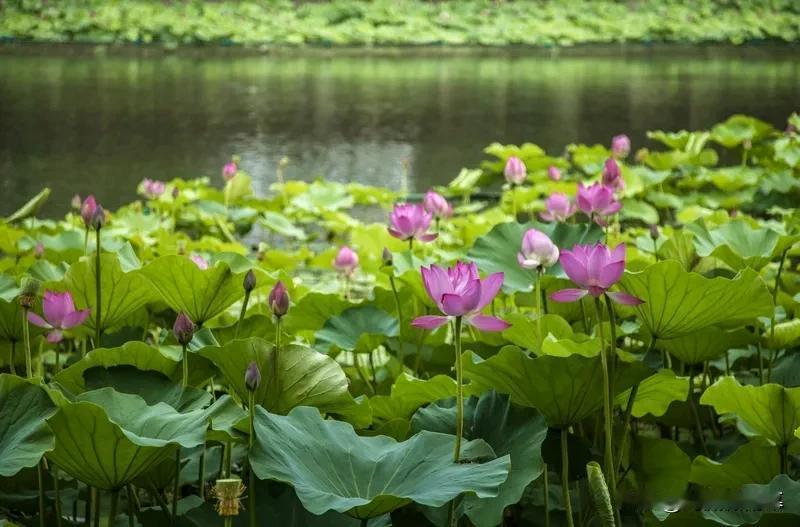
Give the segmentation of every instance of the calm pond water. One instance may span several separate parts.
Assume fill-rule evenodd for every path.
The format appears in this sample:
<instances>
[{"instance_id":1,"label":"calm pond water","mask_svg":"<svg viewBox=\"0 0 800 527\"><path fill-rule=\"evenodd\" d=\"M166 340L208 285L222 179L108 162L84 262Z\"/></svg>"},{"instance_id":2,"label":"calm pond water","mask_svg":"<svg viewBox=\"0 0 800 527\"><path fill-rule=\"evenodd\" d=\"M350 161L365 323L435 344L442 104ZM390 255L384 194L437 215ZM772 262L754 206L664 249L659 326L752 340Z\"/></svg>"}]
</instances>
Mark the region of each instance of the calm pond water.
<instances>
[{"instance_id":1,"label":"calm pond water","mask_svg":"<svg viewBox=\"0 0 800 527\"><path fill-rule=\"evenodd\" d=\"M782 127L789 112L800 109L800 64L797 47L612 49L551 52L374 52L320 51L276 56L200 51L171 54L133 49L95 53L91 48L0 47L0 179L3 198L0 214L6 215L46 185L54 190L46 216L64 213L73 194L94 192L103 203L115 207L133 198L136 184L144 177L161 178L208 176L219 180L220 166L236 153L262 193L275 180L276 166L283 155L291 159L285 177L304 179L323 177L399 188L407 166L412 191L452 179L462 167L477 166L484 146L494 141L517 143L530 140L557 154L570 142L607 143L612 135L624 132L632 137L635 148L646 143L646 130L708 127L734 113L751 114Z\"/></svg>"}]
</instances>

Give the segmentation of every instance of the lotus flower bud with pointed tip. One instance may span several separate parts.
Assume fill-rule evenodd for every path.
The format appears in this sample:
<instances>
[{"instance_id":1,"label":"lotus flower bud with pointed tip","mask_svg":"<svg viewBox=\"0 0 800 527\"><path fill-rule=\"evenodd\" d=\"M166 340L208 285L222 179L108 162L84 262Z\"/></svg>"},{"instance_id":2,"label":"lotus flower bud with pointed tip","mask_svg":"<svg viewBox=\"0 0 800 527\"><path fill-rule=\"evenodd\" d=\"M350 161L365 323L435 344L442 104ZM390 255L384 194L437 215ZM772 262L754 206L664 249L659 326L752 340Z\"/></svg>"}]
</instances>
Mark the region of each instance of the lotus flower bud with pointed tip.
<instances>
[{"instance_id":1,"label":"lotus flower bud with pointed tip","mask_svg":"<svg viewBox=\"0 0 800 527\"><path fill-rule=\"evenodd\" d=\"M624 188L624 182L621 175L620 167L614 158L608 158L605 163L602 173L602 184L613 190L620 191Z\"/></svg>"},{"instance_id":2,"label":"lotus flower bud with pointed tip","mask_svg":"<svg viewBox=\"0 0 800 527\"><path fill-rule=\"evenodd\" d=\"M613 136L611 144L611 150L615 157L620 158L625 158L629 153L631 148L631 144L630 140L628 136L624 134Z\"/></svg>"},{"instance_id":3,"label":"lotus flower bud with pointed tip","mask_svg":"<svg viewBox=\"0 0 800 527\"><path fill-rule=\"evenodd\" d=\"M81 195L77 194L72 198L71 203L71 205L72 209L80 211L82 205L82 201L80 196Z\"/></svg>"},{"instance_id":4,"label":"lotus flower bud with pointed tip","mask_svg":"<svg viewBox=\"0 0 800 527\"><path fill-rule=\"evenodd\" d=\"M596 183L585 188L582 183L578 183L577 200L578 208L599 224L604 224L604 217L612 215L621 209L622 204L614 198L612 189L600 183Z\"/></svg>"},{"instance_id":5,"label":"lotus flower bud with pointed tip","mask_svg":"<svg viewBox=\"0 0 800 527\"><path fill-rule=\"evenodd\" d=\"M653 240L657 240L659 237L659 230L658 225L652 224L649 227L649 232L650 236Z\"/></svg>"},{"instance_id":6,"label":"lotus flower bud with pointed tip","mask_svg":"<svg viewBox=\"0 0 800 527\"><path fill-rule=\"evenodd\" d=\"M423 205L425 210L436 218L448 218L452 216L453 210L449 202L440 194L434 191L430 190L424 195Z\"/></svg>"},{"instance_id":7,"label":"lotus flower bud with pointed tip","mask_svg":"<svg viewBox=\"0 0 800 527\"><path fill-rule=\"evenodd\" d=\"M223 166L222 172L222 176L225 181L228 181L233 178L236 174L238 170L237 163L234 161L230 161Z\"/></svg>"},{"instance_id":8,"label":"lotus flower bud with pointed tip","mask_svg":"<svg viewBox=\"0 0 800 527\"><path fill-rule=\"evenodd\" d=\"M92 221L95 211L97 207L97 202L93 195L89 195L83 202L80 208L80 214L86 228L89 229L92 225Z\"/></svg>"},{"instance_id":9,"label":"lotus flower bud with pointed tip","mask_svg":"<svg viewBox=\"0 0 800 527\"><path fill-rule=\"evenodd\" d=\"M558 248L547 235L540 231L532 228L527 231L523 237L521 245L521 250L518 254L518 261L521 267L528 269L542 269L550 267L558 261L559 256L559 252Z\"/></svg>"},{"instance_id":10,"label":"lotus flower bud with pointed tip","mask_svg":"<svg viewBox=\"0 0 800 527\"><path fill-rule=\"evenodd\" d=\"M44 255L45 251L45 247L41 241L37 242L34 248L33 252L36 259L41 259Z\"/></svg>"},{"instance_id":11,"label":"lotus flower bud with pointed tip","mask_svg":"<svg viewBox=\"0 0 800 527\"><path fill-rule=\"evenodd\" d=\"M561 173L559 169L555 166L552 165L548 167L548 176L550 180L555 181L559 181L561 178Z\"/></svg>"},{"instance_id":12,"label":"lotus flower bud with pointed tip","mask_svg":"<svg viewBox=\"0 0 800 527\"><path fill-rule=\"evenodd\" d=\"M334 268L345 275L351 275L359 265L359 257L353 250L346 246L341 247L333 261Z\"/></svg>"},{"instance_id":13,"label":"lotus flower bud with pointed tip","mask_svg":"<svg viewBox=\"0 0 800 527\"><path fill-rule=\"evenodd\" d=\"M250 293L255 289L256 285L256 277L254 271L250 268L245 275L243 282L243 288L246 293Z\"/></svg>"},{"instance_id":14,"label":"lotus flower bud with pointed tip","mask_svg":"<svg viewBox=\"0 0 800 527\"><path fill-rule=\"evenodd\" d=\"M273 314L276 318L280 318L286 314L290 306L290 298L287 290L283 282L279 280L274 286L270 292L268 298L268 303Z\"/></svg>"},{"instance_id":15,"label":"lotus flower bud with pointed tip","mask_svg":"<svg viewBox=\"0 0 800 527\"><path fill-rule=\"evenodd\" d=\"M180 313L176 319L173 328L173 333L178 343L184 346L188 345L191 341L193 337L195 329L195 326L191 319L184 313Z\"/></svg>"},{"instance_id":16,"label":"lotus flower bud with pointed tip","mask_svg":"<svg viewBox=\"0 0 800 527\"><path fill-rule=\"evenodd\" d=\"M261 378L261 373L259 367L255 361L251 361L246 369L244 378L246 387L249 391L253 392L257 390L260 384Z\"/></svg>"},{"instance_id":17,"label":"lotus flower bud with pointed tip","mask_svg":"<svg viewBox=\"0 0 800 527\"><path fill-rule=\"evenodd\" d=\"M393 255L390 250L386 247L385 246L382 252L382 265L385 266L392 266L393 264Z\"/></svg>"},{"instance_id":18,"label":"lotus flower bud with pointed tip","mask_svg":"<svg viewBox=\"0 0 800 527\"><path fill-rule=\"evenodd\" d=\"M507 182L514 185L518 185L524 182L527 175L527 170L523 161L518 156L510 156L507 161L504 168L504 176Z\"/></svg>"},{"instance_id":19,"label":"lotus flower bud with pointed tip","mask_svg":"<svg viewBox=\"0 0 800 527\"><path fill-rule=\"evenodd\" d=\"M96 231L100 230L104 227L106 219L105 214L103 207L98 204L95 209L92 215L91 223L91 227Z\"/></svg>"}]
</instances>

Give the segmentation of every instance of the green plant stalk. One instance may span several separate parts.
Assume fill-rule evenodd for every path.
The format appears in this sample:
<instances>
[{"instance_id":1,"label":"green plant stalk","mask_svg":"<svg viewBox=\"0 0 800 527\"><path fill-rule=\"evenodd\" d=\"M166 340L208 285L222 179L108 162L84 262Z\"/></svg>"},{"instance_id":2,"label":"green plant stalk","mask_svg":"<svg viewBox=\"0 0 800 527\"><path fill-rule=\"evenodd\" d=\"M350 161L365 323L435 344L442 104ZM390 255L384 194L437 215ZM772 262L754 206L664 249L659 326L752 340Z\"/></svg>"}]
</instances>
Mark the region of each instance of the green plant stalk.
<instances>
[{"instance_id":1,"label":"green plant stalk","mask_svg":"<svg viewBox=\"0 0 800 527\"><path fill-rule=\"evenodd\" d=\"M204 500L205 498L205 481L206 459L206 446L204 442L203 449L201 455L199 459L199 473L198 477L199 485L199 494L201 499Z\"/></svg>"},{"instance_id":2,"label":"green plant stalk","mask_svg":"<svg viewBox=\"0 0 800 527\"><path fill-rule=\"evenodd\" d=\"M545 521L545 527L550 527L549 499L549 486L548 467L547 463L544 463L543 471L544 497Z\"/></svg>"},{"instance_id":3,"label":"green plant stalk","mask_svg":"<svg viewBox=\"0 0 800 527\"><path fill-rule=\"evenodd\" d=\"M38 498L39 520L40 527L45 527L45 501L43 479L43 465L44 461L41 459L37 465Z\"/></svg>"},{"instance_id":4,"label":"green plant stalk","mask_svg":"<svg viewBox=\"0 0 800 527\"><path fill-rule=\"evenodd\" d=\"M604 295L606 305L609 316L610 330L610 348L609 363L609 379L610 385L609 392L609 396L613 402L613 400L615 393L616 364L617 360L616 346L617 340L616 314L611 300L608 295Z\"/></svg>"},{"instance_id":5,"label":"green plant stalk","mask_svg":"<svg viewBox=\"0 0 800 527\"><path fill-rule=\"evenodd\" d=\"M279 369L281 348L281 336L282 318L278 317L276 322L275 331L276 331L275 338L275 347L273 355L273 370L275 378L276 392L280 395L282 389L280 379Z\"/></svg>"},{"instance_id":6,"label":"green plant stalk","mask_svg":"<svg viewBox=\"0 0 800 527\"><path fill-rule=\"evenodd\" d=\"M10 372L12 375L16 375L15 357L16 349L16 340L10 340Z\"/></svg>"},{"instance_id":7,"label":"green plant stalk","mask_svg":"<svg viewBox=\"0 0 800 527\"><path fill-rule=\"evenodd\" d=\"M409 247L409 251L413 252L414 244L414 238L412 237L408 239Z\"/></svg>"},{"instance_id":8,"label":"green plant stalk","mask_svg":"<svg viewBox=\"0 0 800 527\"><path fill-rule=\"evenodd\" d=\"M62 515L61 498L58 468L55 464L51 464L51 472L53 480L54 490L55 495L54 504L54 510L56 517L57 526L61 527L62 523Z\"/></svg>"},{"instance_id":9,"label":"green plant stalk","mask_svg":"<svg viewBox=\"0 0 800 527\"><path fill-rule=\"evenodd\" d=\"M188 387L189 383L188 353L187 346L185 343L182 347L182 386L184 389Z\"/></svg>"},{"instance_id":10,"label":"green plant stalk","mask_svg":"<svg viewBox=\"0 0 800 527\"><path fill-rule=\"evenodd\" d=\"M389 279L395 302L398 318L399 327L398 338L399 346L402 355L403 347L403 331L404 319L400 301L393 274L393 269L389 274Z\"/></svg>"},{"instance_id":11,"label":"green plant stalk","mask_svg":"<svg viewBox=\"0 0 800 527\"><path fill-rule=\"evenodd\" d=\"M135 527L134 493L131 483L126 486L127 491L128 511L127 511L129 527Z\"/></svg>"},{"instance_id":12,"label":"green plant stalk","mask_svg":"<svg viewBox=\"0 0 800 527\"><path fill-rule=\"evenodd\" d=\"M100 522L102 499L102 495L99 489L93 488L94 493L93 502L94 506L94 510L92 515L93 523L94 527L100 527Z\"/></svg>"},{"instance_id":13,"label":"green plant stalk","mask_svg":"<svg viewBox=\"0 0 800 527\"><path fill-rule=\"evenodd\" d=\"M249 511L250 527L256 527L256 503L255 480L255 475L251 465L249 468L249 487L248 491L249 503ZM254 391L250 391L249 394L248 408L249 412L249 434L248 441L249 451L252 451L254 444L254 429L255 407L255 396Z\"/></svg>"},{"instance_id":14,"label":"green plant stalk","mask_svg":"<svg viewBox=\"0 0 800 527\"><path fill-rule=\"evenodd\" d=\"M610 398L610 385L608 361L606 353L604 333L602 325L601 308L600 298L595 298L595 310L598 323L598 327L600 340L600 354L603 379L603 386L604 390L603 405L604 429L605 436L604 445L604 464L605 468L604 473L611 498L612 504L616 504L615 493L615 479L613 457L613 445L612 410Z\"/></svg>"},{"instance_id":15,"label":"green plant stalk","mask_svg":"<svg viewBox=\"0 0 800 527\"><path fill-rule=\"evenodd\" d=\"M777 307L777 296L780 285L780 280L786 255L788 251L788 248L783 251L781 255L775 281L775 285L772 292L773 309L771 318L770 333L771 339L774 340L775 332L775 311ZM769 359L767 382L771 382L771 375L774 361L777 351L773 351Z\"/></svg>"},{"instance_id":16,"label":"green plant stalk","mask_svg":"<svg viewBox=\"0 0 800 527\"><path fill-rule=\"evenodd\" d=\"M96 285L96 297L95 320L95 348L101 347L101 324L100 326L102 309L101 304L101 252L100 229L96 229Z\"/></svg>"},{"instance_id":17,"label":"green plant stalk","mask_svg":"<svg viewBox=\"0 0 800 527\"><path fill-rule=\"evenodd\" d=\"M543 311L542 306L541 281L543 273L541 268L537 268L537 280L535 285L535 289L537 312L537 325L538 337L540 341L539 343L540 348L544 339L542 324Z\"/></svg>"},{"instance_id":18,"label":"green plant stalk","mask_svg":"<svg viewBox=\"0 0 800 527\"><path fill-rule=\"evenodd\" d=\"M694 399L694 377L693 373L690 373L689 378L689 402L695 424L698 437L705 456L709 458L709 452L704 438L702 426L697 408Z\"/></svg>"},{"instance_id":19,"label":"green plant stalk","mask_svg":"<svg viewBox=\"0 0 800 527\"><path fill-rule=\"evenodd\" d=\"M234 339L238 338L241 326L246 313L251 293L250 291L246 291L245 294L241 310L239 316L234 335Z\"/></svg>"},{"instance_id":20,"label":"green plant stalk","mask_svg":"<svg viewBox=\"0 0 800 527\"><path fill-rule=\"evenodd\" d=\"M760 328L756 331L758 332L756 344L757 352L758 368L760 384L763 385L764 383L764 375L763 358L761 342L761 338L762 334Z\"/></svg>"},{"instance_id":21,"label":"green plant stalk","mask_svg":"<svg viewBox=\"0 0 800 527\"><path fill-rule=\"evenodd\" d=\"M181 452L180 446L178 446L175 456L175 475L173 485L173 495L171 515L171 521L174 526L177 522L177 507L179 499L180 485Z\"/></svg>"},{"instance_id":22,"label":"green plant stalk","mask_svg":"<svg viewBox=\"0 0 800 527\"><path fill-rule=\"evenodd\" d=\"M225 472L226 478L230 478L232 470L232 442L229 438L227 441L226 439L225 451L223 454L225 457Z\"/></svg>"},{"instance_id":23,"label":"green plant stalk","mask_svg":"<svg viewBox=\"0 0 800 527\"><path fill-rule=\"evenodd\" d=\"M463 418L464 408L463 373L463 368L461 354L461 340L462 320L462 316L456 316L454 323L454 335L455 363L457 387L456 404L456 435L453 459L457 463L460 459L460 452L463 434L464 422Z\"/></svg>"},{"instance_id":24,"label":"green plant stalk","mask_svg":"<svg viewBox=\"0 0 800 527\"><path fill-rule=\"evenodd\" d=\"M628 433L630 426L632 410L639 387L639 383L637 383L631 388L631 392L628 400L626 404L623 420L622 441L617 452L616 469L615 474L619 473L620 467L621 469L622 458L627 447ZM655 347L657 338L652 336L645 355L649 354Z\"/></svg>"},{"instance_id":25,"label":"green plant stalk","mask_svg":"<svg viewBox=\"0 0 800 527\"><path fill-rule=\"evenodd\" d=\"M22 313L23 341L24 341L26 365L26 374L28 379L32 379L33 375L32 358L30 340L30 331L28 319L28 313L29 309L27 307L23 307Z\"/></svg>"},{"instance_id":26,"label":"green plant stalk","mask_svg":"<svg viewBox=\"0 0 800 527\"><path fill-rule=\"evenodd\" d=\"M168 505L164 498L161 494L156 488L154 484L151 484L149 491L152 498L158 503L160 508L165 516L170 520L171 516Z\"/></svg>"},{"instance_id":27,"label":"green plant stalk","mask_svg":"<svg viewBox=\"0 0 800 527\"><path fill-rule=\"evenodd\" d=\"M569 472L567 438L568 432L566 428L561 428L561 441L562 469L562 487L563 499L565 510L566 519L568 527L574 527L572 508L569 487Z\"/></svg>"},{"instance_id":28,"label":"green plant stalk","mask_svg":"<svg viewBox=\"0 0 800 527\"><path fill-rule=\"evenodd\" d=\"M86 501L85 512L84 525L87 526L91 525L91 520L93 508L94 488L88 485L86 487Z\"/></svg>"},{"instance_id":29,"label":"green plant stalk","mask_svg":"<svg viewBox=\"0 0 800 527\"><path fill-rule=\"evenodd\" d=\"M114 525L117 514L119 495L119 490L113 490L111 494L111 502L109 511L108 522L108 526L110 527Z\"/></svg>"}]
</instances>

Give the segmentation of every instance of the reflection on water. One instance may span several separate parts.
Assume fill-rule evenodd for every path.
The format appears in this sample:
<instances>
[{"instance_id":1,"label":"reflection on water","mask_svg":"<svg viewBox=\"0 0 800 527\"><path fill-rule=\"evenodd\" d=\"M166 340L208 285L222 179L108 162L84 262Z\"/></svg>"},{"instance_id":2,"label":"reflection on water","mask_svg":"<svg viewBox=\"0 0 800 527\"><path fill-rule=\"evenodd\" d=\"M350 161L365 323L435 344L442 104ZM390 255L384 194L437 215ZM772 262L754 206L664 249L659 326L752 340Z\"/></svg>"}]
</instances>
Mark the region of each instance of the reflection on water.
<instances>
[{"instance_id":1,"label":"reflection on water","mask_svg":"<svg viewBox=\"0 0 800 527\"><path fill-rule=\"evenodd\" d=\"M291 161L285 172L287 178L356 181L399 188L404 170L409 170L411 191L451 180L462 166L476 166L489 142L535 142L556 154L569 142L606 143L613 134L627 132L637 148L644 143L646 129L704 128L734 113L752 114L782 127L789 112L800 109L800 65L794 48L666 50L551 56L530 53L452 54L327 54L280 56L224 56L78 53L38 48L18 50L4 48L0 52L0 179L4 196L0 214L6 214L46 184L54 188L51 213L66 211L71 194L92 192L112 207L132 199L136 183L145 177L165 179L206 175L219 180L219 168L234 153L243 156L242 166L253 174L261 192L273 182L278 161L286 155Z\"/></svg>"}]
</instances>

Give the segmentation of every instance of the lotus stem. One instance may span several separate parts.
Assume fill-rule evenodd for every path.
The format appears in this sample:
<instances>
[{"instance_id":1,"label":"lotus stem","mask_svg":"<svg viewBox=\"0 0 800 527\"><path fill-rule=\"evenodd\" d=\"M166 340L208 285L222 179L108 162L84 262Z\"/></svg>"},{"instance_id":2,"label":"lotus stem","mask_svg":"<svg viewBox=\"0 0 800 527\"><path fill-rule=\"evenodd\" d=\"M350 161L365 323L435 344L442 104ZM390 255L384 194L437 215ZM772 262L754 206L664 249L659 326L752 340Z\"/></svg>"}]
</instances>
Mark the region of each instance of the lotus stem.
<instances>
[{"instance_id":1,"label":"lotus stem","mask_svg":"<svg viewBox=\"0 0 800 527\"><path fill-rule=\"evenodd\" d=\"M757 343L756 341L757 354L758 368L760 384L763 385L764 383L764 377L763 358L761 342L761 333L760 328L757 332Z\"/></svg>"},{"instance_id":2,"label":"lotus stem","mask_svg":"<svg viewBox=\"0 0 800 527\"><path fill-rule=\"evenodd\" d=\"M360 527L367 527L368 525L368 518L361 518L360 523Z\"/></svg>"},{"instance_id":3,"label":"lotus stem","mask_svg":"<svg viewBox=\"0 0 800 527\"><path fill-rule=\"evenodd\" d=\"M61 527L62 523L62 516L61 497L59 479L58 469L57 465L53 464L51 466L51 472L53 480L54 490L55 495L54 504L54 510L56 517L57 526Z\"/></svg>"},{"instance_id":4,"label":"lotus stem","mask_svg":"<svg viewBox=\"0 0 800 527\"><path fill-rule=\"evenodd\" d=\"M403 314L401 304L395 282L393 273L393 269L389 274L389 278L395 302L399 324L399 328L398 339L400 351L402 357L403 345L403 337L402 333L403 327Z\"/></svg>"},{"instance_id":5,"label":"lotus stem","mask_svg":"<svg viewBox=\"0 0 800 527\"><path fill-rule=\"evenodd\" d=\"M604 295L606 305L609 317L610 329L610 339L609 372L609 380L610 382L609 395L613 401L615 393L615 382L616 376L615 374L617 358L616 347L617 338L616 315L610 296Z\"/></svg>"},{"instance_id":6,"label":"lotus stem","mask_svg":"<svg viewBox=\"0 0 800 527\"><path fill-rule=\"evenodd\" d=\"M101 347L101 314L102 310L101 303L101 246L100 233L101 229L97 228L96 231L96 294L95 321L95 348Z\"/></svg>"},{"instance_id":7,"label":"lotus stem","mask_svg":"<svg viewBox=\"0 0 800 527\"><path fill-rule=\"evenodd\" d=\"M92 516L93 523L94 527L100 527L101 505L102 499L102 495L99 489L93 486L93 502L94 508Z\"/></svg>"},{"instance_id":8,"label":"lotus stem","mask_svg":"<svg viewBox=\"0 0 800 527\"><path fill-rule=\"evenodd\" d=\"M225 451L223 454L225 457L225 474L226 478L231 478L232 466L232 440L228 439L225 446Z\"/></svg>"},{"instance_id":9,"label":"lotus stem","mask_svg":"<svg viewBox=\"0 0 800 527\"><path fill-rule=\"evenodd\" d=\"M204 500L205 496L205 485L206 455L206 447L204 442L203 449L201 455L199 459L199 474L198 478L199 482L199 494L201 499Z\"/></svg>"},{"instance_id":10,"label":"lotus stem","mask_svg":"<svg viewBox=\"0 0 800 527\"><path fill-rule=\"evenodd\" d=\"M456 435L454 451L454 462L459 462L460 458L460 453L464 424L463 420L464 404L463 379L463 371L461 353L461 340L462 320L462 316L456 316L454 323L454 335L455 363L457 387L456 404Z\"/></svg>"},{"instance_id":11,"label":"lotus stem","mask_svg":"<svg viewBox=\"0 0 800 527\"><path fill-rule=\"evenodd\" d=\"M277 320L275 328L276 333L275 336L275 347L273 355L273 370L275 378L276 391L280 396L281 390L281 386L279 370L281 347L281 335L282 317L277 317Z\"/></svg>"},{"instance_id":12,"label":"lotus stem","mask_svg":"<svg viewBox=\"0 0 800 527\"><path fill-rule=\"evenodd\" d=\"M694 399L694 374L690 372L689 379L689 402L695 423L697 435L705 456L709 458L709 452L704 438L702 426Z\"/></svg>"},{"instance_id":13,"label":"lotus stem","mask_svg":"<svg viewBox=\"0 0 800 527\"><path fill-rule=\"evenodd\" d=\"M251 291L245 291L245 295L239 317L235 330L234 335L234 339L238 338L241 326L246 313L251 293Z\"/></svg>"},{"instance_id":14,"label":"lotus stem","mask_svg":"<svg viewBox=\"0 0 800 527\"><path fill-rule=\"evenodd\" d=\"M408 239L409 245L409 251L413 252L414 244L414 238L412 237Z\"/></svg>"},{"instance_id":15,"label":"lotus stem","mask_svg":"<svg viewBox=\"0 0 800 527\"><path fill-rule=\"evenodd\" d=\"M188 387L189 383L188 353L187 346L189 345L185 344L182 347L182 386L184 389Z\"/></svg>"},{"instance_id":16,"label":"lotus stem","mask_svg":"<svg viewBox=\"0 0 800 527\"><path fill-rule=\"evenodd\" d=\"M126 488L127 492L128 510L127 514L129 527L135 527L135 501L134 492L131 484L128 484Z\"/></svg>"},{"instance_id":17,"label":"lotus stem","mask_svg":"<svg viewBox=\"0 0 800 527\"><path fill-rule=\"evenodd\" d=\"M85 512L84 525L88 526L91 524L91 520L93 508L93 502L94 490L92 486L86 485L86 501Z\"/></svg>"},{"instance_id":18,"label":"lotus stem","mask_svg":"<svg viewBox=\"0 0 800 527\"><path fill-rule=\"evenodd\" d=\"M23 338L25 350L26 370L27 379L33 378L33 371L31 350L30 337L30 331L28 319L28 314L29 308L23 306L22 315Z\"/></svg>"},{"instance_id":19,"label":"lotus stem","mask_svg":"<svg viewBox=\"0 0 800 527\"><path fill-rule=\"evenodd\" d=\"M537 280L535 286L535 291L537 311L537 328L540 348L544 340L542 321L543 314L542 303L541 281L543 273L541 267L537 269Z\"/></svg>"},{"instance_id":20,"label":"lotus stem","mask_svg":"<svg viewBox=\"0 0 800 527\"><path fill-rule=\"evenodd\" d=\"M109 511L108 522L108 526L110 527L114 525L117 514L118 505L119 497L119 490L113 490L111 494L111 502Z\"/></svg>"},{"instance_id":21,"label":"lotus stem","mask_svg":"<svg viewBox=\"0 0 800 527\"><path fill-rule=\"evenodd\" d=\"M167 518L171 518L171 516L168 505L164 498L161 494L156 488L154 484L151 484L151 488L149 490L150 495L157 501L163 513Z\"/></svg>"},{"instance_id":22,"label":"lotus stem","mask_svg":"<svg viewBox=\"0 0 800 527\"><path fill-rule=\"evenodd\" d=\"M249 485L248 494L250 527L256 527L256 500L255 475L251 464L249 467ZM249 435L248 442L249 449L248 453L252 451L254 444L255 434L254 430L255 408L255 394L253 390L249 390Z\"/></svg>"},{"instance_id":23,"label":"lotus stem","mask_svg":"<svg viewBox=\"0 0 800 527\"><path fill-rule=\"evenodd\" d=\"M545 520L545 527L550 527L549 501L549 486L548 467L547 463L544 463L543 471L544 481L543 479L544 487L544 498Z\"/></svg>"},{"instance_id":24,"label":"lotus stem","mask_svg":"<svg viewBox=\"0 0 800 527\"><path fill-rule=\"evenodd\" d=\"M565 508L565 513L568 527L574 527L571 501L569 487L569 472L568 455L567 438L568 432L566 427L561 429L561 444L562 466L562 486L563 500Z\"/></svg>"},{"instance_id":25,"label":"lotus stem","mask_svg":"<svg viewBox=\"0 0 800 527\"><path fill-rule=\"evenodd\" d=\"M44 461L42 458L37 465L38 494L39 522L40 527L45 527L45 499L43 481L43 465Z\"/></svg>"},{"instance_id":26,"label":"lotus stem","mask_svg":"<svg viewBox=\"0 0 800 527\"><path fill-rule=\"evenodd\" d=\"M605 340L601 314L601 304L599 298L595 298L595 310L598 323L598 327L600 342L600 355L603 378L603 409L605 438L604 443L604 455L605 475L611 498L613 504L615 504L615 478L613 456L613 445L612 410L610 398L610 383L608 361L604 344Z\"/></svg>"},{"instance_id":27,"label":"lotus stem","mask_svg":"<svg viewBox=\"0 0 800 527\"><path fill-rule=\"evenodd\" d=\"M173 495L171 515L172 523L174 526L177 521L177 507L179 499L180 485L181 454L181 449L179 445L176 450L175 461L175 475L173 485Z\"/></svg>"},{"instance_id":28,"label":"lotus stem","mask_svg":"<svg viewBox=\"0 0 800 527\"><path fill-rule=\"evenodd\" d=\"M12 339L10 342L11 347L10 348L10 372L12 375L16 375L15 359L16 345L16 340Z\"/></svg>"}]
</instances>

